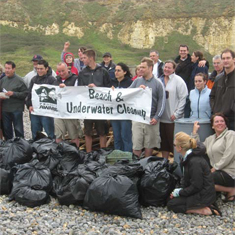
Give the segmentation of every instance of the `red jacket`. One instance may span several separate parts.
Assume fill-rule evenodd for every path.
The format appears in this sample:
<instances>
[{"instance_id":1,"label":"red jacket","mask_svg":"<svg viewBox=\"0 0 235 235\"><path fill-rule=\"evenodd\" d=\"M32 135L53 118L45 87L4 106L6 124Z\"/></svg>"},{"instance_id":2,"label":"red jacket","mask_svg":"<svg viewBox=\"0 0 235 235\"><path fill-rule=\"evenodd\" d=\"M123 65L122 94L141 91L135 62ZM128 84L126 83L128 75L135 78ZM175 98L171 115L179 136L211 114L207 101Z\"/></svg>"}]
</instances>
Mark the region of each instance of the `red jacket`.
<instances>
[{"instance_id":1,"label":"red jacket","mask_svg":"<svg viewBox=\"0 0 235 235\"><path fill-rule=\"evenodd\" d=\"M68 52L66 54L65 52L63 59L64 61L67 65L69 69L70 72L71 70L71 73L78 75L78 71L76 67L74 67L74 55L72 53ZM67 55L71 55L73 59L73 60L72 64L70 64L66 63L66 57ZM56 71L57 76L58 75L58 71Z\"/></svg>"}]
</instances>

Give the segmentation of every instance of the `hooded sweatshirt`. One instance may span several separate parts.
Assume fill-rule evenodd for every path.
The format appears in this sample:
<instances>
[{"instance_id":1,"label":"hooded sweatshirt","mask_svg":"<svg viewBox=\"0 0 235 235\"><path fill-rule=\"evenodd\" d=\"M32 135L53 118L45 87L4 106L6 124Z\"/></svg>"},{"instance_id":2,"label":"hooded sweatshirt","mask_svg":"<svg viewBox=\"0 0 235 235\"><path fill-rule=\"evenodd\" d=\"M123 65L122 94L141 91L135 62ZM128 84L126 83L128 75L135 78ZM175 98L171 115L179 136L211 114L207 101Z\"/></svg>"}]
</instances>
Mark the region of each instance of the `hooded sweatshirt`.
<instances>
[{"instance_id":1,"label":"hooded sweatshirt","mask_svg":"<svg viewBox=\"0 0 235 235\"><path fill-rule=\"evenodd\" d=\"M73 53L68 52L66 53L65 53L63 57L63 61L67 64L69 71L74 74L78 75L78 71L76 67L74 65L74 57ZM66 57L70 55L71 57L72 55L73 61L72 59L72 63L70 63L70 64L66 62ZM58 71L56 71L57 76L58 75Z\"/></svg>"}]
</instances>

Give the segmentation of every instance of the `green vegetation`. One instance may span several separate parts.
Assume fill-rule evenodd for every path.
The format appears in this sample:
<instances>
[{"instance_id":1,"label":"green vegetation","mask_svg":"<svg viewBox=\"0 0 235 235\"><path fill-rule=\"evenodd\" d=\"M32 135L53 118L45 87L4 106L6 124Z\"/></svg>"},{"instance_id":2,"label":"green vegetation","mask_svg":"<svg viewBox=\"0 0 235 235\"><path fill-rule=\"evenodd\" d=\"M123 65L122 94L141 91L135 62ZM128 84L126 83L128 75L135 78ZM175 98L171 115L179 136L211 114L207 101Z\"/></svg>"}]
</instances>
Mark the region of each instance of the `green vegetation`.
<instances>
[{"instance_id":1,"label":"green vegetation","mask_svg":"<svg viewBox=\"0 0 235 235\"><path fill-rule=\"evenodd\" d=\"M101 19L105 17L106 17L106 15L108 11L108 9L104 6L102 6L96 2L91 3L93 4L89 3L85 3L83 6L84 11L85 10L87 15L89 15L89 21L94 22L98 21L101 17Z\"/></svg>"},{"instance_id":2,"label":"green vegetation","mask_svg":"<svg viewBox=\"0 0 235 235\"><path fill-rule=\"evenodd\" d=\"M150 49L135 49L123 44L119 41L117 36L124 23L133 22L140 20L160 18L207 17L209 18L219 16L234 16L235 12L235 8L226 6L234 6L234 0L224 0L223 2L216 0L181 0L151 1L147 0L137 1L129 1L123 0L121 3L110 0L105 1L101 0L86 0L82 1L68 0L43 0L39 1L25 0L2 1L1 6L4 11L1 12L1 19L12 20L22 25L27 23L31 26L41 25L44 27L56 22L61 28L65 21L74 22L76 26L83 26L84 37L80 39L76 37L70 37L65 35L61 32L54 36L46 36L39 32L30 31L26 32L21 29L12 28L7 26L1 26L0 30L0 48L1 64L8 60L12 60L16 62L17 66L17 73L23 76L32 69L31 57L35 54L41 54L47 60L54 69L56 69L56 65L60 60L60 55L65 41L71 41L70 51L77 57L77 51L78 47L83 45L96 50L97 54L97 62L101 62L103 53L108 51L112 53L114 62L124 62L132 66L138 64L143 56L148 56ZM167 37L157 37L153 49L159 50L160 54L160 59L165 60L170 58L173 59L178 53L178 46L183 43L189 45L191 54L196 49L203 51L207 60L211 61L212 56L206 52L192 39L196 34L196 28L194 25L190 36L185 36L175 32ZM98 29L103 23L113 23L113 40L110 40L104 33L100 33ZM203 36L207 34L208 28L207 23L202 31ZM92 21L92 25L88 24Z\"/></svg>"}]
</instances>

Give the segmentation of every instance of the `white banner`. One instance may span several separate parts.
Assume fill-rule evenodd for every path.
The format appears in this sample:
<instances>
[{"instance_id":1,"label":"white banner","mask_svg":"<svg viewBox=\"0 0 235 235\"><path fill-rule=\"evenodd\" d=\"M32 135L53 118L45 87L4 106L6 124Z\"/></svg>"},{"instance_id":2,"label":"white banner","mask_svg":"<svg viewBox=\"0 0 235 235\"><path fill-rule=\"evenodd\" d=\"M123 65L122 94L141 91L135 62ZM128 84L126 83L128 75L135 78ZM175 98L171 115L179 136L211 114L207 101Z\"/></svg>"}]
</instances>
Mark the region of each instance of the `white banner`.
<instances>
[{"instance_id":1,"label":"white banner","mask_svg":"<svg viewBox=\"0 0 235 235\"><path fill-rule=\"evenodd\" d=\"M72 119L88 119L119 120L133 120L135 121L149 124L150 120L151 105L152 99L152 90L148 88L144 89L138 88L117 89L113 90L111 88L97 87L91 88L83 86L72 87L70 86L63 88L51 85L38 85L34 84L32 91L32 102L34 110L32 114L57 118Z\"/></svg>"}]
</instances>

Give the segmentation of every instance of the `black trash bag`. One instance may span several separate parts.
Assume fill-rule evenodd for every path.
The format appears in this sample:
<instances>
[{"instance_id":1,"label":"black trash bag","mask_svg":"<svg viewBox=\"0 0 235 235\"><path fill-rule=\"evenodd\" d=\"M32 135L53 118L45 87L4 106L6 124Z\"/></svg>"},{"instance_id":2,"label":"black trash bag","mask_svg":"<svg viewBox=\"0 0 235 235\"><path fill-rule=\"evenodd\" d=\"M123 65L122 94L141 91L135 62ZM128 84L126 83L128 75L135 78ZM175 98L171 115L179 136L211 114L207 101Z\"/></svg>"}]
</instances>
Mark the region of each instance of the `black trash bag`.
<instances>
[{"instance_id":1,"label":"black trash bag","mask_svg":"<svg viewBox=\"0 0 235 235\"><path fill-rule=\"evenodd\" d=\"M9 197L9 201L14 200L20 204L25 206L32 207L40 206L44 204L46 204L50 202L50 198L49 193L43 190L34 189L29 186L23 184L19 184L14 186L13 187L12 191Z\"/></svg>"},{"instance_id":2,"label":"black trash bag","mask_svg":"<svg viewBox=\"0 0 235 235\"><path fill-rule=\"evenodd\" d=\"M85 165L79 165L76 171L71 172L65 176L58 186L57 184L55 189L56 195L60 204L64 205L77 204L82 205L84 198L89 187L92 182L96 177L95 173L92 172L87 170Z\"/></svg>"},{"instance_id":3,"label":"black trash bag","mask_svg":"<svg viewBox=\"0 0 235 235\"><path fill-rule=\"evenodd\" d=\"M83 160L80 158L78 149L75 147L66 143L67 142L61 142L58 146L57 150L59 151L62 156L62 157L58 165L57 166L57 171L58 175L64 176L68 174L70 172L76 170L78 165L83 163Z\"/></svg>"},{"instance_id":4,"label":"black trash bag","mask_svg":"<svg viewBox=\"0 0 235 235\"><path fill-rule=\"evenodd\" d=\"M9 147L10 147L11 143L2 141L0 143L0 166L4 168L3 162L4 152L6 152ZM5 166L9 168L11 167L7 166Z\"/></svg>"},{"instance_id":5,"label":"black trash bag","mask_svg":"<svg viewBox=\"0 0 235 235\"><path fill-rule=\"evenodd\" d=\"M48 138L43 138L33 142L32 147L34 152L37 153L37 157L40 161L41 158L45 158L49 156L51 150L56 150L56 149L58 146L59 145L52 140Z\"/></svg>"},{"instance_id":6,"label":"black trash bag","mask_svg":"<svg viewBox=\"0 0 235 235\"><path fill-rule=\"evenodd\" d=\"M52 181L53 185L52 189L50 193L51 196L56 197L56 192L59 188L64 178L63 176L55 176Z\"/></svg>"},{"instance_id":7,"label":"black trash bag","mask_svg":"<svg viewBox=\"0 0 235 235\"><path fill-rule=\"evenodd\" d=\"M49 193L51 190L53 185L52 182L52 178L50 170L46 167L38 163L38 160L31 161L33 162L22 164L24 165L19 165L14 177L13 185L13 189L14 187L22 184L36 190L43 190Z\"/></svg>"},{"instance_id":8,"label":"black trash bag","mask_svg":"<svg viewBox=\"0 0 235 235\"><path fill-rule=\"evenodd\" d=\"M127 216L142 219L142 215L139 204L138 199L138 191L136 185L128 177L120 175L114 176L102 176L95 179L91 184L86 194L84 201L84 208L94 211L104 212L109 214L113 214L123 216Z\"/></svg>"},{"instance_id":9,"label":"black trash bag","mask_svg":"<svg viewBox=\"0 0 235 235\"><path fill-rule=\"evenodd\" d=\"M105 163L106 163L106 155L102 155L101 152L96 151L92 151L90 152L85 155L84 162L85 163L92 161L96 161L102 164Z\"/></svg>"},{"instance_id":10,"label":"black trash bag","mask_svg":"<svg viewBox=\"0 0 235 235\"><path fill-rule=\"evenodd\" d=\"M167 170L171 173L173 173L176 169L178 167L178 163L174 161L173 163L168 163Z\"/></svg>"},{"instance_id":11,"label":"black trash bag","mask_svg":"<svg viewBox=\"0 0 235 235\"><path fill-rule=\"evenodd\" d=\"M78 150L79 157L83 163L85 162L87 154L87 152L83 150Z\"/></svg>"},{"instance_id":12,"label":"black trash bag","mask_svg":"<svg viewBox=\"0 0 235 235\"><path fill-rule=\"evenodd\" d=\"M49 150L48 156L44 157L42 157L39 159L39 163L37 164L45 166L49 168L52 174L53 175L57 175L57 171L56 168L58 164L59 164L62 159L62 155L60 154L58 150L50 149L52 150Z\"/></svg>"},{"instance_id":13,"label":"black trash bag","mask_svg":"<svg viewBox=\"0 0 235 235\"><path fill-rule=\"evenodd\" d=\"M12 187L13 178L13 174L11 170L9 169L0 168L0 195L2 195L6 194L6 195L10 194Z\"/></svg>"},{"instance_id":14,"label":"black trash bag","mask_svg":"<svg viewBox=\"0 0 235 235\"><path fill-rule=\"evenodd\" d=\"M12 139L7 141L6 146L7 146L3 151L2 162L4 166L8 166L13 167L14 165L21 164L29 162L32 158L33 151L32 148L28 142L22 138L17 137L17 138Z\"/></svg>"},{"instance_id":15,"label":"black trash bag","mask_svg":"<svg viewBox=\"0 0 235 235\"><path fill-rule=\"evenodd\" d=\"M98 177L102 174L103 170L107 169L108 167L108 166L105 162L99 163L101 162L91 161L86 163L85 163L87 170L91 171L95 173L96 177Z\"/></svg>"},{"instance_id":16,"label":"black trash bag","mask_svg":"<svg viewBox=\"0 0 235 235\"><path fill-rule=\"evenodd\" d=\"M101 174L101 176L110 175L110 176L121 175L127 176L129 178L135 183L137 184L141 176L144 172L142 166L138 163L129 163L129 161L127 160L120 160L122 161L118 161L115 165L108 166L108 168L103 170Z\"/></svg>"},{"instance_id":17,"label":"black trash bag","mask_svg":"<svg viewBox=\"0 0 235 235\"><path fill-rule=\"evenodd\" d=\"M11 145L11 143L1 140L0 141L0 162L2 163L3 152L7 150L6 149Z\"/></svg>"},{"instance_id":18,"label":"black trash bag","mask_svg":"<svg viewBox=\"0 0 235 235\"><path fill-rule=\"evenodd\" d=\"M136 163L139 163L143 168L144 170L145 168L146 167L148 163L155 161L164 161L164 158L156 156L148 156L150 157L146 157L141 159Z\"/></svg>"},{"instance_id":19,"label":"black trash bag","mask_svg":"<svg viewBox=\"0 0 235 235\"><path fill-rule=\"evenodd\" d=\"M167 171L167 161L166 159L162 159L162 161L156 160L158 161L152 161L148 163L145 167L145 172L143 176L141 178L139 188L140 199L140 203L144 206L164 206L166 205L166 201L170 194L173 190L175 188L175 184L176 184L175 178L172 174Z\"/></svg>"}]
</instances>

